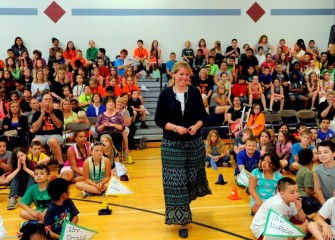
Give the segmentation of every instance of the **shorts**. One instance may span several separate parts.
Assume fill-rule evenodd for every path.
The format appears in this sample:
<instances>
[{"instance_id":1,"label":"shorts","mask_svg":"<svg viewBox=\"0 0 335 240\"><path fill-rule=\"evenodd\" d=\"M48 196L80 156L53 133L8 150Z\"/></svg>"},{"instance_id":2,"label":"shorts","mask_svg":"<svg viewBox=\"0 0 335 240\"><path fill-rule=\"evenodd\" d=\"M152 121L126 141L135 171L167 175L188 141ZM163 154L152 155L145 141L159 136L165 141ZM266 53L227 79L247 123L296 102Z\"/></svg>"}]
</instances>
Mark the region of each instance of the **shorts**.
<instances>
[{"instance_id":1,"label":"shorts","mask_svg":"<svg viewBox=\"0 0 335 240\"><path fill-rule=\"evenodd\" d=\"M60 174L61 174L66 171L70 171L73 172L72 168L70 167L72 166L65 166L61 169ZM74 174L75 177L79 176L79 174L75 173ZM81 167L77 167L81 170L83 170L83 168Z\"/></svg>"},{"instance_id":2,"label":"shorts","mask_svg":"<svg viewBox=\"0 0 335 240\"><path fill-rule=\"evenodd\" d=\"M311 197L301 197L302 199L302 208L303 210L307 215L318 212L321 208L322 206L320 202Z\"/></svg>"},{"instance_id":3,"label":"shorts","mask_svg":"<svg viewBox=\"0 0 335 240\"><path fill-rule=\"evenodd\" d=\"M289 95L290 98L294 97L295 98L299 100L301 100L304 96L300 94L290 92Z\"/></svg>"},{"instance_id":4,"label":"shorts","mask_svg":"<svg viewBox=\"0 0 335 240\"><path fill-rule=\"evenodd\" d=\"M53 135L36 135L34 139L36 140L37 139L41 142L43 146L49 145L49 141L51 138L55 138L59 144L60 145L64 143L64 139L61 135L55 134Z\"/></svg>"},{"instance_id":5,"label":"shorts","mask_svg":"<svg viewBox=\"0 0 335 240\"><path fill-rule=\"evenodd\" d=\"M212 107L209 107L209 114L215 114L215 112L216 106Z\"/></svg>"}]
</instances>

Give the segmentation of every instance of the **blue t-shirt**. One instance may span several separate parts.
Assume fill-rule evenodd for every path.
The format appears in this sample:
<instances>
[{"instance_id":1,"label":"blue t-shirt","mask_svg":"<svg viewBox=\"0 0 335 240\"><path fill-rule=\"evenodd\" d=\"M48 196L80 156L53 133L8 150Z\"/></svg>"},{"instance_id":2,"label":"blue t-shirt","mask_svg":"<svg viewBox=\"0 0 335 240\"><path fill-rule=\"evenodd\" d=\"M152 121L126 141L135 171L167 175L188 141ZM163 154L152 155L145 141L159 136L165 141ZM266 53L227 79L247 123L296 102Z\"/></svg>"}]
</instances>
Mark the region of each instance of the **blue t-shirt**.
<instances>
[{"instance_id":1,"label":"blue t-shirt","mask_svg":"<svg viewBox=\"0 0 335 240\"><path fill-rule=\"evenodd\" d=\"M169 70L171 73L174 65L177 61L172 61L170 60L166 62L166 69L170 69Z\"/></svg>"},{"instance_id":2,"label":"blue t-shirt","mask_svg":"<svg viewBox=\"0 0 335 240\"><path fill-rule=\"evenodd\" d=\"M124 60L123 60L119 58L117 58L114 63L114 66L117 71L118 75L122 77L123 77L125 70L126 69L118 69L118 66L123 66L124 64Z\"/></svg>"},{"instance_id":3,"label":"blue t-shirt","mask_svg":"<svg viewBox=\"0 0 335 240\"><path fill-rule=\"evenodd\" d=\"M251 172L255 169L258 168L258 164L260 157L260 153L257 149L256 151L252 157L248 157L245 149L243 150L241 150L237 155L236 167L235 171L235 175L238 175L240 172L238 166L239 165L244 165L245 170Z\"/></svg>"},{"instance_id":4,"label":"blue t-shirt","mask_svg":"<svg viewBox=\"0 0 335 240\"><path fill-rule=\"evenodd\" d=\"M44 225L47 226L51 226L51 230L56 234L60 234L63 226L64 222L67 221L71 222L75 216L76 216L80 213L76 207L71 199L66 199L63 203L63 205L58 205L53 202L50 204L47 210L46 214L44 218Z\"/></svg>"},{"instance_id":5,"label":"blue t-shirt","mask_svg":"<svg viewBox=\"0 0 335 240\"><path fill-rule=\"evenodd\" d=\"M328 129L326 133L322 132L321 129L318 129L318 137L321 141L325 141L326 139L333 138L334 136L334 132L332 130Z\"/></svg>"},{"instance_id":6,"label":"blue t-shirt","mask_svg":"<svg viewBox=\"0 0 335 240\"><path fill-rule=\"evenodd\" d=\"M271 73L270 75L269 73L266 77L264 74L260 74L259 82L267 85L273 82L272 77Z\"/></svg>"},{"instance_id":7,"label":"blue t-shirt","mask_svg":"<svg viewBox=\"0 0 335 240\"><path fill-rule=\"evenodd\" d=\"M296 143L292 145L292 152L291 156L289 160L289 165L293 163L294 161L294 156L297 156L299 152L303 149L300 144L301 143ZM309 145L309 149L312 150L314 149L314 146L313 145Z\"/></svg>"}]
</instances>

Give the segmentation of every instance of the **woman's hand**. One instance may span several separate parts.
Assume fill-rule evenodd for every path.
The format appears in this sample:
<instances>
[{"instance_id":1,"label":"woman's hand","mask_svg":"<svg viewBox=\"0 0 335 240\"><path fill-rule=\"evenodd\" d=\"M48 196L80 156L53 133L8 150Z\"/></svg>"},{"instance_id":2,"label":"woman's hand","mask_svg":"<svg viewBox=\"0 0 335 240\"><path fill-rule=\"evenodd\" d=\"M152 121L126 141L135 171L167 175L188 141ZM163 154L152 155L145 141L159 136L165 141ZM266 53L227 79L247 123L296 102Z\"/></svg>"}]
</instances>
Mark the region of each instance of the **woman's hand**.
<instances>
[{"instance_id":1,"label":"woman's hand","mask_svg":"<svg viewBox=\"0 0 335 240\"><path fill-rule=\"evenodd\" d=\"M191 135L195 135L198 129L196 126L197 125L193 125L191 126L187 129L189 134Z\"/></svg>"},{"instance_id":2,"label":"woman's hand","mask_svg":"<svg viewBox=\"0 0 335 240\"><path fill-rule=\"evenodd\" d=\"M263 203L262 200L258 199L260 200L255 200L255 203L254 206L250 209L254 212L252 213L256 213L262 204Z\"/></svg>"},{"instance_id":3,"label":"woman's hand","mask_svg":"<svg viewBox=\"0 0 335 240\"><path fill-rule=\"evenodd\" d=\"M176 132L180 135L183 135L187 133L188 131L188 129L184 127L180 126L176 126L175 128Z\"/></svg>"}]
</instances>

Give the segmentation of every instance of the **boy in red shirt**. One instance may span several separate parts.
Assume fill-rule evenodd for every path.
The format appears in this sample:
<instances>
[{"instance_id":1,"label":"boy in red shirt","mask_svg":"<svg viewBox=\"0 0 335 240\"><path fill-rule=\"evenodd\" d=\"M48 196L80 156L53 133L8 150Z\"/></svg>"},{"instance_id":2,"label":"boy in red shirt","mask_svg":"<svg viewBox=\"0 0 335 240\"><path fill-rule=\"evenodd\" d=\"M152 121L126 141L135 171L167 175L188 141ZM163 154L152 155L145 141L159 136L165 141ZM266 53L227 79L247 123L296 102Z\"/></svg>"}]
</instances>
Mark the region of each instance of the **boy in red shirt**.
<instances>
[{"instance_id":1,"label":"boy in red shirt","mask_svg":"<svg viewBox=\"0 0 335 240\"><path fill-rule=\"evenodd\" d=\"M247 85L245 81L244 76L240 75L239 77L238 75L238 83L233 84L233 86L231 90L232 95L233 99L235 97L239 97L241 101L242 105L243 103L247 103L247 95L246 97L247 89Z\"/></svg>"}]
</instances>

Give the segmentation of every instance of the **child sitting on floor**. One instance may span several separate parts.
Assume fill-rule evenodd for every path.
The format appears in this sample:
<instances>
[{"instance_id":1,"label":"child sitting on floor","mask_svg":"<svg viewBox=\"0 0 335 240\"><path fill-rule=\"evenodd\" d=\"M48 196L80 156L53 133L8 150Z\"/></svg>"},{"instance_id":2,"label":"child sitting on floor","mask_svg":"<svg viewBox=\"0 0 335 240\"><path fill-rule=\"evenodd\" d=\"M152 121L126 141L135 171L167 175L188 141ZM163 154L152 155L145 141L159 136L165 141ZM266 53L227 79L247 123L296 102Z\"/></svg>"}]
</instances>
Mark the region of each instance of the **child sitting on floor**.
<instances>
[{"instance_id":1,"label":"child sitting on floor","mask_svg":"<svg viewBox=\"0 0 335 240\"><path fill-rule=\"evenodd\" d=\"M264 232L268 214L271 209L275 211L282 216L289 220L294 217L296 223L293 223L304 232L307 232L307 225L306 216L302 209L301 199L299 197L298 187L295 181L289 177L285 177L278 181L277 190L277 194L264 202L259 209L255 215L250 226L250 228L257 240L258 239L263 239L263 234ZM294 238L297 239L304 239L304 237Z\"/></svg>"},{"instance_id":2,"label":"child sitting on floor","mask_svg":"<svg viewBox=\"0 0 335 240\"><path fill-rule=\"evenodd\" d=\"M210 166L211 162L211 158L213 158L217 166L226 166L231 167L230 157L227 150L226 150L223 142L220 138L219 133L215 130L211 130L208 135L206 143L206 157L205 162L206 160L206 166Z\"/></svg>"},{"instance_id":3,"label":"child sitting on floor","mask_svg":"<svg viewBox=\"0 0 335 240\"><path fill-rule=\"evenodd\" d=\"M50 171L48 167L43 164L39 164L36 168L34 172L34 179L36 183L29 188L24 195L20 201L19 205L22 209L20 216L22 218L28 220L40 221L43 222L45 214L47 208L51 202L51 199L47 191L48 179L50 175ZM33 202L36 207L36 210L34 210L30 207Z\"/></svg>"},{"instance_id":4,"label":"child sitting on floor","mask_svg":"<svg viewBox=\"0 0 335 240\"><path fill-rule=\"evenodd\" d=\"M52 201L47 210L44 219L44 224L49 231L49 233L52 239L60 239L60 235L64 222L67 221L77 224L79 220L78 216L79 212L73 202L69 197L70 195L68 182L62 178L57 178L51 181L47 187L47 191L52 200Z\"/></svg>"},{"instance_id":5,"label":"child sitting on floor","mask_svg":"<svg viewBox=\"0 0 335 240\"><path fill-rule=\"evenodd\" d=\"M31 154L30 152L27 156L29 160L34 162L38 164L43 164L47 165L49 163L50 159L47 155L41 152L42 148L42 145L40 141L32 141L30 146Z\"/></svg>"},{"instance_id":6,"label":"child sitting on floor","mask_svg":"<svg viewBox=\"0 0 335 240\"><path fill-rule=\"evenodd\" d=\"M91 152L92 156L86 159L83 165L83 175L85 180L76 183L76 188L82 191L83 199L91 194L95 194L102 195L108 187L108 183L111 177L111 163L109 159L103 156L103 147L104 145L100 142L95 142L91 148Z\"/></svg>"}]
</instances>

